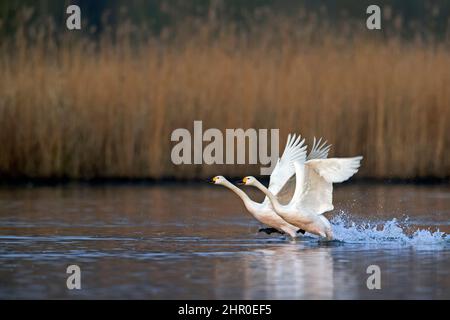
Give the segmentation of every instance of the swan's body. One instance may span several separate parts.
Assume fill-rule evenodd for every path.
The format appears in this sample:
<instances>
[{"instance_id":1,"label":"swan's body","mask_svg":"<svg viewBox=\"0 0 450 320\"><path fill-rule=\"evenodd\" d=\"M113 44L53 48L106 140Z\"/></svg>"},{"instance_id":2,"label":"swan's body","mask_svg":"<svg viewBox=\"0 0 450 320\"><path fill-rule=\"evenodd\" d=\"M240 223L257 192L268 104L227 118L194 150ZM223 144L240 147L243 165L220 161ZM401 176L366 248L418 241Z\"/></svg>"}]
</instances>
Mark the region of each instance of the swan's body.
<instances>
[{"instance_id":1,"label":"swan's body","mask_svg":"<svg viewBox=\"0 0 450 320\"><path fill-rule=\"evenodd\" d=\"M301 160L306 149L303 145L304 140L300 142L300 136L289 135L285 149L282 156L278 161L271 175L269 189L272 195L281 201L285 201L291 197L294 190L294 184L287 184L288 180L295 174L295 170L294 163ZM267 196L262 203L255 202L248 197L246 193L231 183L222 176L217 176L212 179L213 183L222 185L228 188L238 195L242 199L247 210L251 213L254 218L262 223L290 236L294 238L299 231L299 227L288 222L275 212L271 202ZM316 144L314 140L314 146L310 154L311 158L326 157L328 153L329 147L324 144L320 145L320 141Z\"/></svg>"},{"instance_id":2,"label":"swan's body","mask_svg":"<svg viewBox=\"0 0 450 320\"><path fill-rule=\"evenodd\" d=\"M281 204L278 198L274 196L270 189L268 189L253 177L247 177L243 179L243 183L254 186L263 191L270 200L276 213L286 221L310 233L325 237L331 241L333 237L330 223L322 213L333 210L332 199L332 183L342 182L348 179L358 171L362 157L347 158L313 159L306 161L306 154L304 151L302 155L294 164L295 170L295 190L291 200L287 205ZM292 184L292 180L288 180L287 185Z\"/></svg>"},{"instance_id":3,"label":"swan's body","mask_svg":"<svg viewBox=\"0 0 450 320\"><path fill-rule=\"evenodd\" d=\"M217 176L213 178L213 183L222 185L226 187L238 195L242 200L247 210L251 213L254 218L264 224L289 235L294 238L299 228L292 225L283 219L281 216L277 215L269 203L265 202L261 203L256 202L249 198L247 194L243 191L227 180L222 176Z\"/></svg>"}]
</instances>

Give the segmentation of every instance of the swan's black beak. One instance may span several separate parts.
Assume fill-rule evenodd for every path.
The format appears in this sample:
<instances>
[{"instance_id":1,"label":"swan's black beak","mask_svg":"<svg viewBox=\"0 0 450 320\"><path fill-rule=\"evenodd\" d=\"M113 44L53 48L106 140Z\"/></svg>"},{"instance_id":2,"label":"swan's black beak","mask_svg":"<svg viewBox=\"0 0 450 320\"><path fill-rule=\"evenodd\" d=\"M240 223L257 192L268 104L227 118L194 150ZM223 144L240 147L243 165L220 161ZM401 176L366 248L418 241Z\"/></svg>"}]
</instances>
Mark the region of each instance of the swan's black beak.
<instances>
[{"instance_id":1,"label":"swan's black beak","mask_svg":"<svg viewBox=\"0 0 450 320\"><path fill-rule=\"evenodd\" d=\"M235 181L235 184L240 185L244 185L245 183L244 184L243 179L242 179Z\"/></svg>"},{"instance_id":2,"label":"swan's black beak","mask_svg":"<svg viewBox=\"0 0 450 320\"><path fill-rule=\"evenodd\" d=\"M215 184L214 178L211 178L206 180L208 183Z\"/></svg>"}]
</instances>

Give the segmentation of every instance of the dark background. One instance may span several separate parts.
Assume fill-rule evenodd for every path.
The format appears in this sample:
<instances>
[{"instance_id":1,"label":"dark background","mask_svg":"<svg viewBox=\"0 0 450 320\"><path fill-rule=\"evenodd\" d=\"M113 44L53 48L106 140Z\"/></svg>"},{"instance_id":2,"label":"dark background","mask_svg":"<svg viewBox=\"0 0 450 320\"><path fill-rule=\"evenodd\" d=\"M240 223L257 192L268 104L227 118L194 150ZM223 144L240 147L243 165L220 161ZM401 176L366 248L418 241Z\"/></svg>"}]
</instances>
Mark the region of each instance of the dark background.
<instances>
[{"instance_id":1,"label":"dark background","mask_svg":"<svg viewBox=\"0 0 450 320\"><path fill-rule=\"evenodd\" d=\"M188 16L207 17L212 11L223 19L230 19L234 21L243 23L248 17L265 10L277 15L286 16L295 15L301 9L310 13L315 12L322 19L326 19L328 24L338 23L342 20L359 19L365 16L366 8L373 3L386 10L383 15L383 29L392 28L394 17L401 17L403 28L402 32L404 36L410 35L413 30L427 34L444 35L449 26L450 1L390 0L371 1L367 0L324 0L320 1L306 0L248 0L244 1L234 0L219 1L215 0L194 0L190 1L168 0L74 0L70 1L52 0L23 0L17 1L1 0L0 5L0 18L2 22L2 32L10 33L15 29L17 22L16 16L19 11L26 7L33 9L33 19L52 16L57 23L64 23L67 16L65 10L69 4L78 4L82 9L83 22L96 27L96 33L101 31L106 22L110 26L116 25L119 20L125 17L137 25L145 25L155 32L159 32L162 28Z\"/></svg>"}]
</instances>

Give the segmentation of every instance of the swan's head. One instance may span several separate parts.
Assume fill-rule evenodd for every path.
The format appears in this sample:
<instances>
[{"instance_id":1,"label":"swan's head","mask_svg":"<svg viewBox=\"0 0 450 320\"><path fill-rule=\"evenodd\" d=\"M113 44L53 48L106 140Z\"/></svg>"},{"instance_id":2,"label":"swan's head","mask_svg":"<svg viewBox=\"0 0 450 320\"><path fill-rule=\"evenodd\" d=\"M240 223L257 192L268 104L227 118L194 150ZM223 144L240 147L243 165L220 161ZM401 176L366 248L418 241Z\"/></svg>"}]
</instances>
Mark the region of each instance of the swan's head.
<instances>
[{"instance_id":1,"label":"swan's head","mask_svg":"<svg viewBox=\"0 0 450 320\"><path fill-rule=\"evenodd\" d=\"M249 185L251 186L255 184L257 180L252 176L247 176L242 179L242 184L245 185Z\"/></svg>"},{"instance_id":2,"label":"swan's head","mask_svg":"<svg viewBox=\"0 0 450 320\"><path fill-rule=\"evenodd\" d=\"M213 184L222 184L226 182L227 180L222 176L216 176L212 178L209 182Z\"/></svg>"}]
</instances>

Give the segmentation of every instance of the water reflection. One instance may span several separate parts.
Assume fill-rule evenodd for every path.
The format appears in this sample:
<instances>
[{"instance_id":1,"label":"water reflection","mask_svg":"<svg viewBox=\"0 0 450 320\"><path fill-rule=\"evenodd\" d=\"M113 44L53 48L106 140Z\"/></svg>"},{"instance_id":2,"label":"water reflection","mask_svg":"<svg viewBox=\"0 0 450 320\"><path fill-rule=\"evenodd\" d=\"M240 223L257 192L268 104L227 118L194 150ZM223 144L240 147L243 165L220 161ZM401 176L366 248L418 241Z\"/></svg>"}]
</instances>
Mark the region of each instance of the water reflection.
<instances>
[{"instance_id":1,"label":"water reflection","mask_svg":"<svg viewBox=\"0 0 450 320\"><path fill-rule=\"evenodd\" d=\"M320 243L312 238L301 239L295 243L275 235L257 234L258 225L244 209L239 199L227 190L213 186L183 185L143 185L91 187L75 185L63 187L17 188L0 189L0 298L96 298L203 299L208 298L231 299L266 299L421 298L450 298L450 278L447 273L450 260L448 243L442 242L424 246L400 243ZM450 225L450 186L376 185L350 185L335 189L335 210L329 217L343 211L354 221L382 221L408 215L412 228L430 228L448 232ZM79 292L70 292L65 289L65 268L72 263L80 264L83 273L84 289ZM378 264L383 271L383 290L375 292L366 288L366 269L369 264ZM249 188L253 199L261 199L262 195Z\"/></svg>"},{"instance_id":2,"label":"water reflection","mask_svg":"<svg viewBox=\"0 0 450 320\"><path fill-rule=\"evenodd\" d=\"M263 298L282 299L288 299L303 298L307 297L311 299L331 299L333 296L333 261L328 248L308 249L302 249L294 246L277 246L261 249L253 250L257 255L247 256L242 263L244 282L244 299L256 299L261 298L261 293L253 288L260 288L267 295Z\"/></svg>"}]
</instances>

